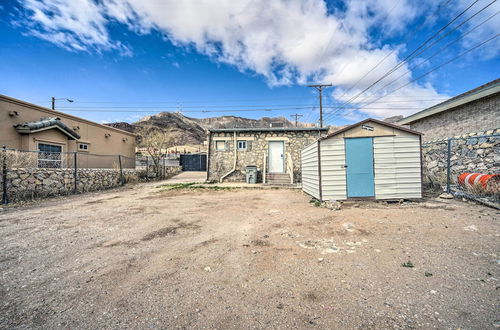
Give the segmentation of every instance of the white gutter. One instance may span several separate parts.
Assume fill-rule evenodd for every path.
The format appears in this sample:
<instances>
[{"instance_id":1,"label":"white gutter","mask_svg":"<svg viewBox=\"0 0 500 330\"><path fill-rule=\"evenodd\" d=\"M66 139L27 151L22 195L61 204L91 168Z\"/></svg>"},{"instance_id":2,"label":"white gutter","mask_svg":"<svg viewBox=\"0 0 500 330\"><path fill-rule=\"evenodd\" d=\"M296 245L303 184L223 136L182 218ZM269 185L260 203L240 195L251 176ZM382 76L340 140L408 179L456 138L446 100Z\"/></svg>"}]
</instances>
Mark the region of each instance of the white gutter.
<instances>
[{"instance_id":1,"label":"white gutter","mask_svg":"<svg viewBox=\"0 0 500 330\"><path fill-rule=\"evenodd\" d=\"M234 131L234 161L233 168L227 173L220 178L220 182L222 183L225 178L231 174L236 170L237 160L237 140L236 131Z\"/></svg>"}]
</instances>

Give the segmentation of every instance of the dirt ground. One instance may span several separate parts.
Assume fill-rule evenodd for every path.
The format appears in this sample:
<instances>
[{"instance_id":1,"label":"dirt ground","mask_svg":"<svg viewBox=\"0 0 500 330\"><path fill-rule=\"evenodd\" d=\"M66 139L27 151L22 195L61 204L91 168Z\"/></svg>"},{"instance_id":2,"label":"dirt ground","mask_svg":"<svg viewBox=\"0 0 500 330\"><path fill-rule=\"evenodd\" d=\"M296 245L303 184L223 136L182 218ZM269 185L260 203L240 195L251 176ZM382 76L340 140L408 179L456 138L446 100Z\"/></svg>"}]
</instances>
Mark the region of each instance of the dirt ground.
<instances>
[{"instance_id":1,"label":"dirt ground","mask_svg":"<svg viewBox=\"0 0 500 330\"><path fill-rule=\"evenodd\" d=\"M313 206L308 196L297 190L252 189L226 190L202 189L181 189L165 191L150 183L99 193L48 200L29 206L4 209L0 214L0 328L205 328L209 329L294 328L348 329L353 328L401 328L486 329L500 326L499 304L500 272L498 211L460 201L436 200L422 204L350 204L337 211Z\"/></svg>"}]
</instances>

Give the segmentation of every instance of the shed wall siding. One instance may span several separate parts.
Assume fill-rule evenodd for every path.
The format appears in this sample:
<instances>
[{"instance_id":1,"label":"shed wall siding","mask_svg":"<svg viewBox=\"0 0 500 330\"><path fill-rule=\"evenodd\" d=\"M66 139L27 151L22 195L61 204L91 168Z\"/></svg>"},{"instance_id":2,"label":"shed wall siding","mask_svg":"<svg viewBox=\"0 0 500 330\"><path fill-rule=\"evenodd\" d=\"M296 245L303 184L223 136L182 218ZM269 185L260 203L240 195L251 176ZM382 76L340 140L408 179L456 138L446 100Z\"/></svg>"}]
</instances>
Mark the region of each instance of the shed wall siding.
<instances>
[{"instance_id":1,"label":"shed wall siding","mask_svg":"<svg viewBox=\"0 0 500 330\"><path fill-rule=\"evenodd\" d=\"M301 153L302 171L302 187L303 191L312 196L319 199L319 185L318 166L318 162L317 143L314 143L303 149Z\"/></svg>"},{"instance_id":2,"label":"shed wall siding","mask_svg":"<svg viewBox=\"0 0 500 330\"><path fill-rule=\"evenodd\" d=\"M332 138L321 141L321 156L322 188L322 194L323 200L342 200L346 199L346 172L344 167L345 163L345 155L344 138Z\"/></svg>"},{"instance_id":3,"label":"shed wall siding","mask_svg":"<svg viewBox=\"0 0 500 330\"><path fill-rule=\"evenodd\" d=\"M392 137L382 137L374 138L374 161L375 183L375 194L377 199L392 199L415 198L421 198L421 176L420 143L419 136L394 136Z\"/></svg>"}]
</instances>

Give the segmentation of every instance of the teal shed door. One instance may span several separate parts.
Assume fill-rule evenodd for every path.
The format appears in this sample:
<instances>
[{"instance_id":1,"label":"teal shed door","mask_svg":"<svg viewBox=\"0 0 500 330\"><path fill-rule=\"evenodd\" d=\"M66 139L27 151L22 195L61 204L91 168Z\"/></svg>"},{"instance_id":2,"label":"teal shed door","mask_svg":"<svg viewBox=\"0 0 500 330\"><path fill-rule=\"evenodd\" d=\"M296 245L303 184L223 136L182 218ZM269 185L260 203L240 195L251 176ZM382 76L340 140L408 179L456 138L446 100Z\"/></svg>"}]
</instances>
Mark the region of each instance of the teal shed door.
<instances>
[{"instance_id":1,"label":"teal shed door","mask_svg":"<svg viewBox=\"0 0 500 330\"><path fill-rule=\"evenodd\" d=\"M372 138L345 138L346 166L347 197L375 197L374 184L373 150L373 143Z\"/></svg>"}]
</instances>

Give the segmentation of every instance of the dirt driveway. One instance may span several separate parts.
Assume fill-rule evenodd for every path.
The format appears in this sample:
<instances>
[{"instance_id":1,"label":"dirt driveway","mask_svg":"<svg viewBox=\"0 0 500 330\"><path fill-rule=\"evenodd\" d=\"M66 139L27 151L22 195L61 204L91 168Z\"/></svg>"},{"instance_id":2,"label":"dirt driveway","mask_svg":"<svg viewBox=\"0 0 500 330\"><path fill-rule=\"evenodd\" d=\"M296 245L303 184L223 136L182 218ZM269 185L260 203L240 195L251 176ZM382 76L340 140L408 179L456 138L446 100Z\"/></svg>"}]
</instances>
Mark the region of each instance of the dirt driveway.
<instances>
[{"instance_id":1,"label":"dirt driveway","mask_svg":"<svg viewBox=\"0 0 500 330\"><path fill-rule=\"evenodd\" d=\"M161 191L156 184L143 184L123 189L47 201L35 206L0 211L0 328L213 328L222 329L275 328L310 328L333 329L362 328L443 328L484 329L499 327L499 214L494 210L457 201L439 205L352 205L336 211L315 207L302 192L289 190L224 190L202 189Z\"/></svg>"}]
</instances>

